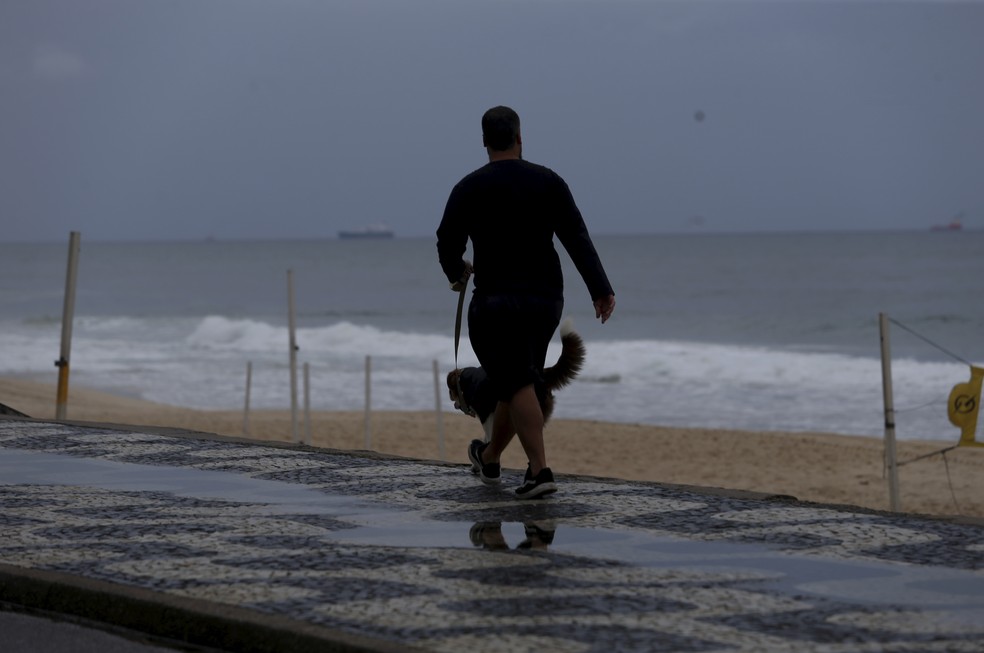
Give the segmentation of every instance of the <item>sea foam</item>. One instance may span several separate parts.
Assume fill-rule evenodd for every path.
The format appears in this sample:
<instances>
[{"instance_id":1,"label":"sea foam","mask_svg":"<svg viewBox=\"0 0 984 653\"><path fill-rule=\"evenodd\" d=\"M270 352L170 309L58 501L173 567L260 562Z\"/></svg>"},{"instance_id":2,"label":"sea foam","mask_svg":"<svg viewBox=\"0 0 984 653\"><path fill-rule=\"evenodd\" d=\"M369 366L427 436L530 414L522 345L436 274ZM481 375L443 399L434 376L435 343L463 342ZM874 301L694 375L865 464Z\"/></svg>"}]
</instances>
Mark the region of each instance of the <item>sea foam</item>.
<instances>
[{"instance_id":1,"label":"sea foam","mask_svg":"<svg viewBox=\"0 0 984 653\"><path fill-rule=\"evenodd\" d=\"M558 393L555 416L637 423L740 429L812 431L873 435L882 433L883 413L880 360L876 357L859 357L836 353L680 341L640 340L588 340L585 368L574 384ZM196 408L236 409L243 406L246 362L253 364L252 405L256 408L289 408L288 327L255 319L209 316L202 318L83 317L77 321L72 351L73 380L77 383L135 394L150 400ZM360 410L365 402L366 356L371 357L372 403L376 409L434 410L434 360L442 375L455 364L452 336L396 331L341 320L331 324L302 326L297 329L298 364L309 363L312 408L319 410ZM946 401L950 388L970 377L966 364L898 359L892 365L899 438L957 439L957 431L946 419ZM56 324L7 325L0 332L0 374L56 378L52 361L58 357L60 330ZM458 366L478 365L464 333ZM548 349L547 364L552 364L560 354L559 335ZM454 409L437 384L443 411Z\"/></svg>"}]
</instances>

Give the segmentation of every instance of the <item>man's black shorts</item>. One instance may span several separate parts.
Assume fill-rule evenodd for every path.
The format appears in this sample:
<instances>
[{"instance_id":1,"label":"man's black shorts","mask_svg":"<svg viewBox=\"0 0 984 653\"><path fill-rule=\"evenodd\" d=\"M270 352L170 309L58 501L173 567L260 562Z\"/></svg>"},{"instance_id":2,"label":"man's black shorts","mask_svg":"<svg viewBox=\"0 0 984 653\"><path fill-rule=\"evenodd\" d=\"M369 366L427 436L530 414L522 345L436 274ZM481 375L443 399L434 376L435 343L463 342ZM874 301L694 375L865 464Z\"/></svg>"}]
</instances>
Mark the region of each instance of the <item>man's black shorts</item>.
<instances>
[{"instance_id":1,"label":"man's black shorts","mask_svg":"<svg viewBox=\"0 0 984 653\"><path fill-rule=\"evenodd\" d=\"M538 395L542 399L545 391L542 376L548 345L561 319L564 303L562 299L529 295L485 295L476 293L470 302L468 314L469 339L481 365L488 375L498 399L508 401L523 387L533 383Z\"/></svg>"}]
</instances>

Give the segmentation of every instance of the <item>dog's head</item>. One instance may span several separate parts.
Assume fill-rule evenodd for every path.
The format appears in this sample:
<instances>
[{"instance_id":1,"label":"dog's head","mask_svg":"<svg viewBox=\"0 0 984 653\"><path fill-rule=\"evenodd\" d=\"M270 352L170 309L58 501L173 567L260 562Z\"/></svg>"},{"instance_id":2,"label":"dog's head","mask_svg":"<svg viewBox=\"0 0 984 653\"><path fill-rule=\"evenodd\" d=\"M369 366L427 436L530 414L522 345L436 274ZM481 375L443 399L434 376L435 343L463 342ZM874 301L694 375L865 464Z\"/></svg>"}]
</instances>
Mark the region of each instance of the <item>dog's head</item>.
<instances>
[{"instance_id":1,"label":"dog's head","mask_svg":"<svg viewBox=\"0 0 984 653\"><path fill-rule=\"evenodd\" d=\"M446 381L451 401L454 403L456 408L458 408L458 398L460 393L459 386L459 381L461 373L461 369L455 369L449 372L448 372Z\"/></svg>"},{"instance_id":2,"label":"dog's head","mask_svg":"<svg viewBox=\"0 0 984 653\"><path fill-rule=\"evenodd\" d=\"M446 382L448 387L449 397L456 409L470 416L475 416L475 412L467 403L464 399L460 384L462 369L454 369L448 373Z\"/></svg>"}]
</instances>

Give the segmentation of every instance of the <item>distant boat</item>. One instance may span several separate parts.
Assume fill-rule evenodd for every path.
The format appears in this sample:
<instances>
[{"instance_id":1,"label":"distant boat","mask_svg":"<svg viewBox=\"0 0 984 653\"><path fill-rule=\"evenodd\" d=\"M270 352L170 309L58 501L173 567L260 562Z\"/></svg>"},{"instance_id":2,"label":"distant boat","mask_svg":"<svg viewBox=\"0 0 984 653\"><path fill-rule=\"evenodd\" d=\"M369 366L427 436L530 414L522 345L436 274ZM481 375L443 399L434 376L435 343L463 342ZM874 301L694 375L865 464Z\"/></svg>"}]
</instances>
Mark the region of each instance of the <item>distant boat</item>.
<instances>
[{"instance_id":1,"label":"distant boat","mask_svg":"<svg viewBox=\"0 0 984 653\"><path fill-rule=\"evenodd\" d=\"M359 229L351 230L342 230L338 232L339 239L386 239L394 237L394 232L386 226L378 225L374 225Z\"/></svg>"},{"instance_id":2,"label":"distant boat","mask_svg":"<svg viewBox=\"0 0 984 653\"><path fill-rule=\"evenodd\" d=\"M962 230L963 226L961 221L962 213L954 217L949 223L943 224L939 224L931 226L930 230L935 232L958 231Z\"/></svg>"}]
</instances>

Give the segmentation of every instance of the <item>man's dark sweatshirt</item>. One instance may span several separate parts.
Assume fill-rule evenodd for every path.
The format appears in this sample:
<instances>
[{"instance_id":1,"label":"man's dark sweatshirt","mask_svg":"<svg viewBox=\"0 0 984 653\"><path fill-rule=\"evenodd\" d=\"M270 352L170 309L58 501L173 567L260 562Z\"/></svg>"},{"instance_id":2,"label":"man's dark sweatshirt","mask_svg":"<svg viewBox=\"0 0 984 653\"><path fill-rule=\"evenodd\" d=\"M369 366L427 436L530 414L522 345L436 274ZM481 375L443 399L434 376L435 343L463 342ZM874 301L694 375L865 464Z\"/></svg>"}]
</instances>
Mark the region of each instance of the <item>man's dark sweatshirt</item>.
<instances>
[{"instance_id":1,"label":"man's dark sweatshirt","mask_svg":"<svg viewBox=\"0 0 984 653\"><path fill-rule=\"evenodd\" d=\"M533 295L559 299L563 297L562 265L552 242L555 234L567 251L588 288L592 301L614 294L581 215L564 180L550 169L521 160L509 159L490 163L464 177L452 190L437 232L439 261L449 281L453 284L464 275L463 257L470 237L473 246L475 292L488 295L501 294Z\"/></svg>"}]
</instances>

